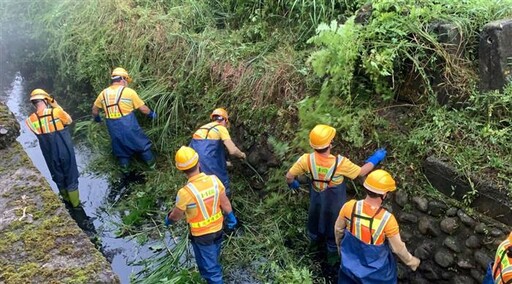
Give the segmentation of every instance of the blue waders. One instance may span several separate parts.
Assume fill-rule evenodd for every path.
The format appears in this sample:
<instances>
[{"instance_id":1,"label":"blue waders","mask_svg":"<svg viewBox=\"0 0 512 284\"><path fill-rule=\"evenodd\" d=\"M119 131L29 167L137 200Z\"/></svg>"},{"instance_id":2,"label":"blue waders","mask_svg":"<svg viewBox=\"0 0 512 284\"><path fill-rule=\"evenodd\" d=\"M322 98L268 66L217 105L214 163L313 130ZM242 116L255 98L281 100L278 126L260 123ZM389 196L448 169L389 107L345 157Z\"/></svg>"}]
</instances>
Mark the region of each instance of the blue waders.
<instances>
[{"instance_id":1,"label":"blue waders","mask_svg":"<svg viewBox=\"0 0 512 284\"><path fill-rule=\"evenodd\" d=\"M390 248L387 242L380 245L372 245L364 243L352 234L349 230L345 230L343 238L340 245L341 260L338 278L338 284L366 283L370 284L386 284L397 283L397 270L396 261Z\"/></svg>"},{"instance_id":2,"label":"blue waders","mask_svg":"<svg viewBox=\"0 0 512 284\"><path fill-rule=\"evenodd\" d=\"M223 284L222 273L222 268L219 261L220 254L221 250L222 236L222 232L218 232L198 237L191 237L191 241L194 252L195 259L198 266L199 271L202 277L206 280L208 284Z\"/></svg>"},{"instance_id":3,"label":"blue waders","mask_svg":"<svg viewBox=\"0 0 512 284\"><path fill-rule=\"evenodd\" d=\"M328 252L337 253L337 249L335 241L334 230L334 226L342 206L346 200L346 186L344 182L335 187L329 187L320 192L315 191L312 184L310 182L310 202L307 227L309 237L312 242L317 242L322 239L326 239Z\"/></svg>"},{"instance_id":4,"label":"blue waders","mask_svg":"<svg viewBox=\"0 0 512 284\"><path fill-rule=\"evenodd\" d=\"M192 148L198 153L199 157L200 171L208 175L216 175L225 187L226 194L229 198L230 194L230 183L227 171L226 160L224 145L222 140L204 139L192 139L190 146Z\"/></svg>"},{"instance_id":5,"label":"blue waders","mask_svg":"<svg viewBox=\"0 0 512 284\"><path fill-rule=\"evenodd\" d=\"M52 179L56 184L60 192L67 192L68 194L71 192L78 191L78 181L79 173L77 167L74 149L69 130L67 127L63 129L49 133L39 134L36 135L38 139L41 150L52 177ZM74 202L78 201L78 196Z\"/></svg>"},{"instance_id":6,"label":"blue waders","mask_svg":"<svg viewBox=\"0 0 512 284\"><path fill-rule=\"evenodd\" d=\"M106 123L111 139L111 143L114 155L118 158L121 167L128 166L131 156L139 152L144 162L149 162L155 159L151 150L152 143L139 125L134 112L131 113L120 118L116 119L106 119Z\"/></svg>"},{"instance_id":7,"label":"blue waders","mask_svg":"<svg viewBox=\"0 0 512 284\"><path fill-rule=\"evenodd\" d=\"M494 280L493 276L492 269L494 262L490 262L488 265L486 273L483 280L482 284L494 284Z\"/></svg>"}]
</instances>

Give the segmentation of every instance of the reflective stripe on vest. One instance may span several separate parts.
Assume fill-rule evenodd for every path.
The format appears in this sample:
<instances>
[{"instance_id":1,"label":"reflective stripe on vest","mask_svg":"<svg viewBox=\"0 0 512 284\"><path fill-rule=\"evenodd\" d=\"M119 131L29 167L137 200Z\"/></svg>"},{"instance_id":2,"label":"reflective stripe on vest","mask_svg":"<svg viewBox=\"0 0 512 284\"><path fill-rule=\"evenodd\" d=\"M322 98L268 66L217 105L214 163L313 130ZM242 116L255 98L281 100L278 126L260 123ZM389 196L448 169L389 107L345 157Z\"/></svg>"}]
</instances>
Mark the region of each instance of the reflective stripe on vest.
<instances>
[{"instance_id":1,"label":"reflective stripe on vest","mask_svg":"<svg viewBox=\"0 0 512 284\"><path fill-rule=\"evenodd\" d=\"M53 132L64 128L63 124L59 118L55 118L53 114L54 108L48 108L43 111L43 115L39 116L36 111L34 114L36 115L37 119L36 121L32 121L29 116L27 124L32 131L37 134L44 134ZM53 126L53 131L50 127L51 123Z\"/></svg>"},{"instance_id":2,"label":"reflective stripe on vest","mask_svg":"<svg viewBox=\"0 0 512 284\"><path fill-rule=\"evenodd\" d=\"M217 212L217 209L219 201L219 187L215 177L212 176L213 187L207 189L200 192L198 190L192 183L188 183L187 187L192 193L195 197L195 200L202 215L203 219L202 221L188 223L193 228L199 228L204 227L210 224L215 221L219 220L222 216L222 211ZM204 202L204 198L210 196L213 192L214 199L211 216L209 213Z\"/></svg>"},{"instance_id":3,"label":"reflective stripe on vest","mask_svg":"<svg viewBox=\"0 0 512 284\"><path fill-rule=\"evenodd\" d=\"M495 284L508 284L512 283L512 281L510 280L506 282L505 283L502 279L503 276L508 273L512 273L512 266L509 266L504 269L501 270L499 275L498 276L494 281Z\"/></svg>"},{"instance_id":4,"label":"reflective stripe on vest","mask_svg":"<svg viewBox=\"0 0 512 284\"><path fill-rule=\"evenodd\" d=\"M370 244L374 244L380 237L384 230L385 226L391 217L391 213L389 213L386 209L377 229L372 233L373 227L373 223L375 216L379 214L379 212L384 208L380 207L372 217L367 217L363 215L363 207L364 201L360 200L355 203L352 212L351 221L351 230L350 228L351 233L359 239L363 241L363 235L362 230L363 226L362 224L362 220L366 220L369 221L369 230L371 234L370 237Z\"/></svg>"},{"instance_id":5,"label":"reflective stripe on vest","mask_svg":"<svg viewBox=\"0 0 512 284\"><path fill-rule=\"evenodd\" d=\"M119 118L123 116L123 114L119 105L119 103L121 99L122 93L124 90L124 86L120 86L115 94L115 97L112 97L112 93L110 91L109 93L109 88L106 88L103 93L103 104L106 117L107 118L111 119L115 119ZM112 101L114 103L109 103Z\"/></svg>"},{"instance_id":6,"label":"reflective stripe on vest","mask_svg":"<svg viewBox=\"0 0 512 284\"><path fill-rule=\"evenodd\" d=\"M512 266L508 256L507 255L507 250L510 245L510 241L506 240L505 241L501 243L497 250L497 251L496 255L499 256L499 259L496 259L495 262L496 267L494 268L493 273L494 283L497 284L501 284L506 283L503 279L503 276L507 274L508 273L512 273ZM510 282L506 282L509 283L512 281L508 281Z\"/></svg>"},{"instance_id":7,"label":"reflective stripe on vest","mask_svg":"<svg viewBox=\"0 0 512 284\"><path fill-rule=\"evenodd\" d=\"M309 154L308 165L310 171L312 182L313 188L318 191L322 191L326 189L329 185L333 178L339 162L338 158L343 159L342 157L336 156L335 162L328 170L325 174L321 180L320 176L318 172L318 167L316 163L315 153ZM328 180L324 178L329 177Z\"/></svg>"},{"instance_id":8,"label":"reflective stripe on vest","mask_svg":"<svg viewBox=\"0 0 512 284\"><path fill-rule=\"evenodd\" d=\"M202 130L207 130L206 134L204 138L200 137L194 137L192 138L204 139L208 139L208 136L211 130L216 131L214 132L219 132L219 131L216 127L220 125L218 122L217 124L213 125L214 126L207 128L209 127L202 127L197 130L199 130L204 129ZM194 135L192 136L196 136L194 132ZM200 135L196 135L198 136Z\"/></svg>"}]
</instances>

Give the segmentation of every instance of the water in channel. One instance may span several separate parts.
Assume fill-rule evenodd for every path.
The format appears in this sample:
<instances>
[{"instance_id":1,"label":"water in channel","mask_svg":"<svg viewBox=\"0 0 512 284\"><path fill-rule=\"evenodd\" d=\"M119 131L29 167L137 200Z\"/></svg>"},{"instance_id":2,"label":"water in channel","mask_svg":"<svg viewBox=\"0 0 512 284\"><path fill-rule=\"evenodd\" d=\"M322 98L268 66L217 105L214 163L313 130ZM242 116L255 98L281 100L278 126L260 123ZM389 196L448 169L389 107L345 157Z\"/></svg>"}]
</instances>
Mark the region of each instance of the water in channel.
<instances>
[{"instance_id":1,"label":"water in channel","mask_svg":"<svg viewBox=\"0 0 512 284\"><path fill-rule=\"evenodd\" d=\"M110 186L105 176L83 173L93 153L86 145L75 142L75 150L78 167L81 174L79 181L80 198L86 215L89 216L101 243L101 250L111 263L113 271L118 275L122 283L130 283L130 277L144 268L136 263L155 255L150 248L162 246L161 240L153 240L141 245L135 240L128 237L118 239L115 234L122 222L119 212L115 212L111 207L107 198L110 191ZM50 175L42 154L36 137L28 128L24 122L25 118L34 110L29 101L29 95L31 91L24 88L23 79L20 74L16 73L10 84L1 86L0 100L5 103L14 114L21 127L20 135L16 140L21 144L33 163L44 176L51 186L52 190L57 194L58 190ZM10 80L1 80L6 83ZM7 77L7 74L0 74Z\"/></svg>"}]
</instances>

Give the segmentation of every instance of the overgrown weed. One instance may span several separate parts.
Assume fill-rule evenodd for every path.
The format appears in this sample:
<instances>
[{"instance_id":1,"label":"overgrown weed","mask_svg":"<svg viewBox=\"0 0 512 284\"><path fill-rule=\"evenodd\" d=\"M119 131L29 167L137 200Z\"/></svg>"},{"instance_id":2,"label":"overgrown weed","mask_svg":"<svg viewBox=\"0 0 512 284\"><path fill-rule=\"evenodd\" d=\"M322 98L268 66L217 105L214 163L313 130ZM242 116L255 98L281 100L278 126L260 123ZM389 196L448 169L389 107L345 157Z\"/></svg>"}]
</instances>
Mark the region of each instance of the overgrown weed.
<instances>
[{"instance_id":1,"label":"overgrown weed","mask_svg":"<svg viewBox=\"0 0 512 284\"><path fill-rule=\"evenodd\" d=\"M322 281L318 267L303 253L307 240L304 230L308 196L290 194L284 182L283 175L300 152L309 151L307 134L316 123L330 123L338 129L334 152L342 154L359 164L377 147L386 146L390 155L381 166L394 172L401 188L409 191L434 193L421 173L421 160L433 154L445 157L466 173L482 172L493 175L506 186L512 188L508 166L511 161L510 102L512 86L501 92L481 95L474 87L476 49L479 29L488 21L511 15L511 1L470 0L465 2L450 0L441 5L433 1L375 0L363 24L355 23L364 13L353 14L365 3L361 1L238 1L156 1L146 0L120 1L32 1L31 15L42 14L33 24L41 28L34 36L50 46L41 60L59 67L51 73L61 77L60 82L88 82L92 91L71 91L69 101L91 104L96 95L107 86L111 68L119 65L128 69L134 79L134 88L159 115L156 123L140 118L159 152L157 173L148 173L148 183L136 186L119 207L128 211L125 230L134 232L153 218L160 220L172 206L176 191L186 179L173 168L173 153L182 145L187 144L194 129L208 120L208 113L217 106L227 107L231 116L234 141L243 141L242 148L249 149L268 134L283 165L266 173L267 183L263 193L251 191L247 181L238 174L232 175L235 209L243 224L243 234L228 239L223 254L223 263L226 270L239 265L247 266L263 281ZM106 156L110 154L107 132L100 125L84 122L77 127L77 131L86 133L95 150ZM435 79L442 80L448 89L464 98L469 97L468 106L455 110L437 105ZM458 45L440 42L439 35L433 32L432 24L453 23L461 40ZM157 268L150 278L181 276L167 266L167 258L157 260ZM110 157L102 171L112 171L116 162ZM411 86L418 87L403 97L400 91Z\"/></svg>"}]
</instances>

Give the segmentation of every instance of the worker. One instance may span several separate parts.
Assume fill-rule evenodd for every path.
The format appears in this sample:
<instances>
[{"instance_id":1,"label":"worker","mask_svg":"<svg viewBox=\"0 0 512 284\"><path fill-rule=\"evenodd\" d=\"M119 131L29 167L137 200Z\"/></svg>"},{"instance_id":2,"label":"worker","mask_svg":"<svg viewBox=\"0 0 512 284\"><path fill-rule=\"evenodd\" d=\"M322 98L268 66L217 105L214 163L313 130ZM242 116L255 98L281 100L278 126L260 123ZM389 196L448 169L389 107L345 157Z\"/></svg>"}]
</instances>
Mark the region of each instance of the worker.
<instances>
[{"instance_id":1,"label":"worker","mask_svg":"<svg viewBox=\"0 0 512 284\"><path fill-rule=\"evenodd\" d=\"M396 183L389 173L381 169L377 169L369 174L363 183L366 193L366 198L358 201L350 200L344 205L340 211L334 227L336 240L336 244L339 249L341 257L341 262L338 277L338 283L397 283L397 266L391 250L407 265L415 272L421 261L410 254L400 237L398 223L393 215L381 206L389 192L396 190Z\"/></svg>"},{"instance_id":2,"label":"worker","mask_svg":"<svg viewBox=\"0 0 512 284\"><path fill-rule=\"evenodd\" d=\"M486 284L512 284L512 232L510 232L507 239L504 240L498 247L495 257L494 263L490 263L487 270L487 274L485 275L483 283Z\"/></svg>"},{"instance_id":3,"label":"worker","mask_svg":"<svg viewBox=\"0 0 512 284\"><path fill-rule=\"evenodd\" d=\"M314 149L313 153L302 155L286 174L286 181L289 187L294 190L299 188L299 182L295 178L300 175L304 174L308 174L310 178L309 185L310 203L308 217L307 229L310 242L310 250L317 251L320 247L321 241L325 240L327 247L327 264L333 268L339 259L335 242L333 227L339 211L345 202L346 196L346 190L345 177L353 179L359 176L364 176L372 170L386 156L386 152L383 148L378 150L370 157L369 157L364 165L360 167L352 162L347 158L340 155L335 156L331 154L332 142L335 136L336 132L335 128L327 125L319 124L312 129L309 135L310 146Z\"/></svg>"},{"instance_id":4,"label":"worker","mask_svg":"<svg viewBox=\"0 0 512 284\"><path fill-rule=\"evenodd\" d=\"M214 174L221 180L226 189L226 193L229 198L231 196L230 183L227 171L226 157L224 147L226 147L230 155L243 159L246 159L246 154L240 150L231 139L230 135L227 129L229 126L229 121L228 112L222 108L217 108L210 115L211 122L202 126L194 133L190 145L199 155L201 171L207 174Z\"/></svg>"},{"instance_id":5,"label":"worker","mask_svg":"<svg viewBox=\"0 0 512 284\"><path fill-rule=\"evenodd\" d=\"M34 89L30 95L30 100L36 109L25 121L27 126L37 136L41 150L53 180L56 184L63 200L74 208L80 207L79 193L78 188L79 184L78 180L79 174L77 167L76 159L70 132L68 127L72 122L71 116L63 110L56 100L45 91L41 89Z\"/></svg>"},{"instance_id":6,"label":"worker","mask_svg":"<svg viewBox=\"0 0 512 284\"><path fill-rule=\"evenodd\" d=\"M101 122L101 118L99 115L99 109L103 108L105 114L107 127L111 138L111 144L114 154L119 162L122 173L126 175L129 173L129 166L131 157L138 153L151 170L156 168L155 158L151 150L152 143L141 128L133 111L137 109L151 119L156 119L156 113L146 106L144 102L133 89L126 86L133 81L125 69L119 67L114 69L111 75L111 85L107 88L101 91L94 103L92 109L92 114L95 122Z\"/></svg>"},{"instance_id":7,"label":"worker","mask_svg":"<svg viewBox=\"0 0 512 284\"><path fill-rule=\"evenodd\" d=\"M223 232L223 214L225 214L227 219L227 228L232 229L237 225L237 220L234 214L229 200L225 193L225 189L221 181L214 175L208 175L200 172L199 167L200 166L199 157L196 151L190 147L182 146L177 152L175 156L176 167L185 173L188 179L188 183L178 191L176 199L176 204L174 209L165 216L165 223L168 227L179 220L185 215L190 228L190 238L194 251L196 262L202 277L209 283L223 283L221 266L219 262Z\"/></svg>"}]
</instances>

